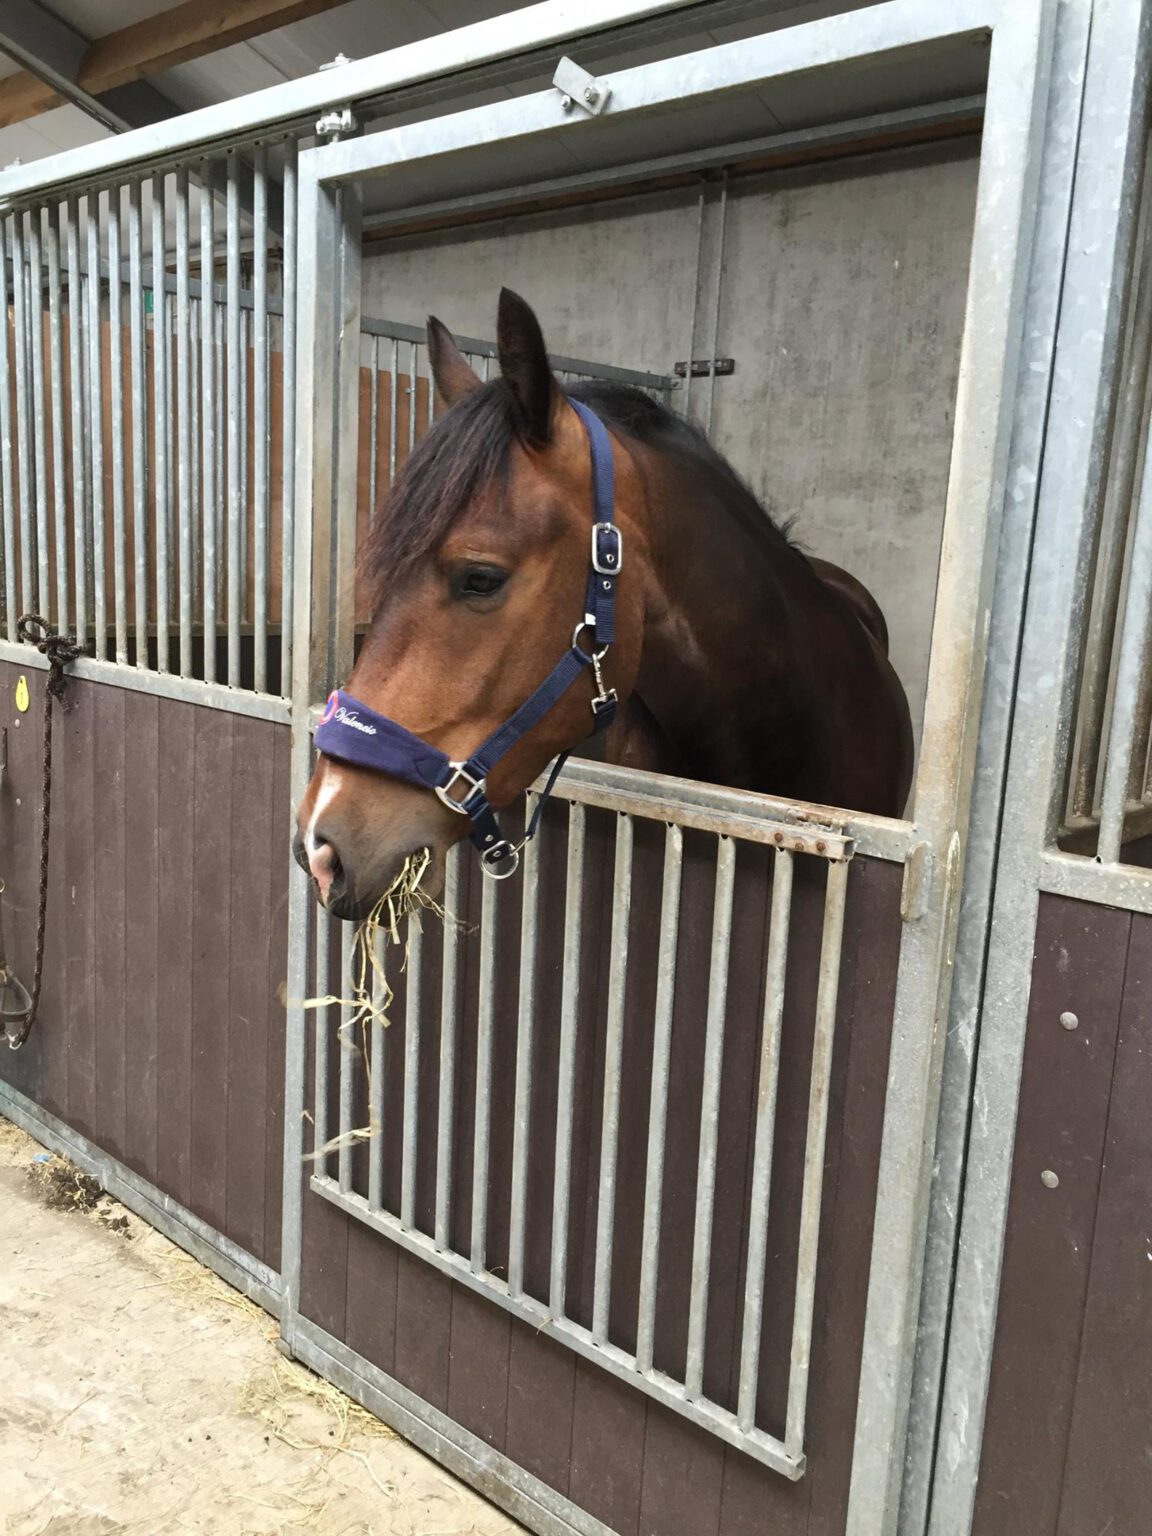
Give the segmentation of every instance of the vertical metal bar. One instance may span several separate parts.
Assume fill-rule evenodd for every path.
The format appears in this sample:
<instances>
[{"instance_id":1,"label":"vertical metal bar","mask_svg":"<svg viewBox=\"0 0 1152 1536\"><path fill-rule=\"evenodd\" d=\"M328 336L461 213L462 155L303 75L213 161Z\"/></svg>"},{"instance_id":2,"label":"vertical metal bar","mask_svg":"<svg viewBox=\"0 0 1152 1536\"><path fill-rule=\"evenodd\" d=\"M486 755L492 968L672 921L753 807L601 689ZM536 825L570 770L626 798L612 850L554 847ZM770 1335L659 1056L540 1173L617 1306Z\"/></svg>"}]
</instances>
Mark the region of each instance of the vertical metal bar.
<instances>
[{"instance_id":1,"label":"vertical metal bar","mask_svg":"<svg viewBox=\"0 0 1152 1536\"><path fill-rule=\"evenodd\" d=\"M328 1141L328 1034L329 1004L315 1008L313 1132L314 1167L317 1175L324 1176L327 1172L328 1154L320 1151ZM315 964L314 995L321 997L329 995L331 988L330 957L330 942L332 921L326 913L318 912L315 925Z\"/></svg>"},{"instance_id":2,"label":"vertical metal bar","mask_svg":"<svg viewBox=\"0 0 1152 1536\"><path fill-rule=\"evenodd\" d=\"M239 503L240 507L239 530L239 574L241 650L243 625L250 620L248 600L249 518L250 501L249 496L249 440L248 436L249 404L248 362L251 342L250 316L247 310L240 308L240 343L238 351L239 386Z\"/></svg>"},{"instance_id":3,"label":"vertical metal bar","mask_svg":"<svg viewBox=\"0 0 1152 1536\"><path fill-rule=\"evenodd\" d=\"M47 616L50 611L50 537L48 517L47 490L43 291L42 230L42 208L36 207L30 213L27 275L31 341L32 393L32 442L35 471L36 549L38 577L37 590L37 611Z\"/></svg>"},{"instance_id":4,"label":"vertical metal bar","mask_svg":"<svg viewBox=\"0 0 1152 1536\"><path fill-rule=\"evenodd\" d=\"M46 246L48 281L50 391L55 580L56 590L55 624L58 629L67 629L69 621L69 543L67 525L65 454L65 421L63 383L63 351L62 292L60 252L59 207L54 200L48 205Z\"/></svg>"},{"instance_id":5,"label":"vertical metal bar","mask_svg":"<svg viewBox=\"0 0 1152 1536\"><path fill-rule=\"evenodd\" d=\"M725 168L723 175L719 208L719 227L717 235L717 247L713 299L714 306L711 349L709 363L709 386L705 429L710 435L712 427L716 379L715 360L719 352L720 310L721 305L728 191L728 172Z\"/></svg>"},{"instance_id":6,"label":"vertical metal bar","mask_svg":"<svg viewBox=\"0 0 1152 1536\"><path fill-rule=\"evenodd\" d=\"M422 938L419 919L410 916L408 922L408 950L406 970L404 1095L404 1113L402 1137L401 1222L406 1229L414 1227L417 1171L418 1094L419 1088L421 1006Z\"/></svg>"},{"instance_id":7,"label":"vertical metal bar","mask_svg":"<svg viewBox=\"0 0 1152 1536\"><path fill-rule=\"evenodd\" d=\"M657 951L657 981L649 1105L649 1113L636 1358L640 1372L652 1370L660 1246L660 1237L673 1010L679 925L683 835L681 827L671 823L666 827L660 921Z\"/></svg>"},{"instance_id":8,"label":"vertical metal bar","mask_svg":"<svg viewBox=\"0 0 1152 1536\"><path fill-rule=\"evenodd\" d=\"M697 312L704 243L706 195L703 185L699 194L697 213L697 237L695 267L689 309L689 323L685 380L684 385L684 407L683 412L685 419L691 420L692 367L695 342Z\"/></svg>"},{"instance_id":9,"label":"vertical metal bar","mask_svg":"<svg viewBox=\"0 0 1152 1536\"><path fill-rule=\"evenodd\" d=\"M100 268L99 193L93 192L87 198L86 263L87 269L88 333L86 359L88 369L89 431L90 435L93 573L93 615L96 657L102 658L106 656L108 631L105 538L103 369L104 351Z\"/></svg>"},{"instance_id":10,"label":"vertical metal bar","mask_svg":"<svg viewBox=\"0 0 1152 1536\"><path fill-rule=\"evenodd\" d=\"M443 1250L450 1245L451 1204L454 1136L455 1082L458 1000L459 930L453 920L444 924L442 962L441 1008L435 1212L435 1240L437 1248ZM450 919L454 918L459 906L460 876L464 854L462 844L455 844L448 853L446 866L444 905Z\"/></svg>"},{"instance_id":11,"label":"vertical metal bar","mask_svg":"<svg viewBox=\"0 0 1152 1536\"><path fill-rule=\"evenodd\" d=\"M254 159L253 246L252 390L253 398L253 497L254 686L257 692L267 692L267 649L269 572L268 541L270 510L269 464L268 341L268 275L267 158L265 145L256 146Z\"/></svg>"},{"instance_id":12,"label":"vertical metal bar","mask_svg":"<svg viewBox=\"0 0 1152 1536\"><path fill-rule=\"evenodd\" d=\"M241 439L241 407L240 222L238 155L233 150L228 156L226 185L227 449L227 681L232 688L240 685L241 562L241 524L245 513L242 500Z\"/></svg>"},{"instance_id":13,"label":"vertical metal bar","mask_svg":"<svg viewBox=\"0 0 1152 1536\"><path fill-rule=\"evenodd\" d=\"M355 1004L350 1001L340 1005L339 1054L339 1128L340 1144L337 1153L338 1180L341 1191L345 1193L351 1191L354 1072L359 1050L354 1034ZM338 996L351 999L351 978L355 932L351 924L342 923L340 933L340 976Z\"/></svg>"},{"instance_id":14,"label":"vertical metal bar","mask_svg":"<svg viewBox=\"0 0 1152 1536\"><path fill-rule=\"evenodd\" d=\"M408 451L410 456L414 449L416 441L417 386L418 376L418 344L414 342L410 345L409 374Z\"/></svg>"},{"instance_id":15,"label":"vertical metal bar","mask_svg":"<svg viewBox=\"0 0 1152 1536\"><path fill-rule=\"evenodd\" d=\"M798 1457L803 1448L824 1166L824 1155L849 862L843 861L828 865L823 932L819 965L797 1265L797 1274L788 1389L785 1441L789 1453Z\"/></svg>"},{"instance_id":16,"label":"vertical metal bar","mask_svg":"<svg viewBox=\"0 0 1152 1536\"><path fill-rule=\"evenodd\" d=\"M557 1106L549 1300L550 1313L556 1318L564 1315L566 1296L576 1042L580 996L580 973L585 832L585 810L581 804L569 804L563 961L562 965Z\"/></svg>"},{"instance_id":17,"label":"vertical metal bar","mask_svg":"<svg viewBox=\"0 0 1152 1536\"><path fill-rule=\"evenodd\" d=\"M35 575L35 538L33 522L34 476L31 440L30 348L24 214L18 213L12 217L11 248L13 279L15 379L14 396L16 416L20 525L20 605L23 612L36 608Z\"/></svg>"},{"instance_id":18,"label":"vertical metal bar","mask_svg":"<svg viewBox=\"0 0 1152 1536\"><path fill-rule=\"evenodd\" d=\"M193 550L192 527L194 514L193 463L196 445L192 432L192 317L189 293L189 177L187 168L182 166L176 172L175 196L176 328L176 407L178 436L177 459L177 514L179 557L179 673L187 678L192 675Z\"/></svg>"},{"instance_id":19,"label":"vertical metal bar","mask_svg":"<svg viewBox=\"0 0 1152 1536\"><path fill-rule=\"evenodd\" d=\"M169 671L169 577L168 532L170 515L168 438L170 414L168 398L167 360L168 339L165 285L165 179L163 174L155 174L151 188L151 263L153 399L153 498L155 529L155 580L157 671Z\"/></svg>"},{"instance_id":20,"label":"vertical metal bar","mask_svg":"<svg viewBox=\"0 0 1152 1536\"><path fill-rule=\"evenodd\" d=\"M482 893L478 1022L473 1157L470 1265L473 1273L480 1274L486 1269L491 1097L493 1015L495 975L495 945L499 883L490 879L484 879Z\"/></svg>"},{"instance_id":21,"label":"vertical metal bar","mask_svg":"<svg viewBox=\"0 0 1152 1536\"><path fill-rule=\"evenodd\" d=\"M370 1079L370 1127L373 1133L369 1145L369 1206L377 1211L382 1207L383 1193L383 1135L385 1068L385 1029L378 1012L383 1008L385 999L384 986L374 978L374 1002L377 1012L372 1021ZM383 974L385 953L383 937L378 934L374 940L378 975Z\"/></svg>"},{"instance_id":22,"label":"vertical metal bar","mask_svg":"<svg viewBox=\"0 0 1152 1536\"><path fill-rule=\"evenodd\" d=\"M4 577L6 633L9 641L15 641L17 620L16 567L15 482L13 455L12 403L16 385L13 349L9 345L9 326L8 271L12 271L15 285L19 283L19 270L13 259L7 219L0 217L0 280L3 284L4 300L0 326L0 489L3 501Z\"/></svg>"},{"instance_id":23,"label":"vertical metal bar","mask_svg":"<svg viewBox=\"0 0 1152 1536\"><path fill-rule=\"evenodd\" d=\"M625 988L627 977L630 911L631 903L633 830L631 818L623 812L617 814L603 1094L594 1273L592 1334L598 1344L607 1341L610 1311L621 1078Z\"/></svg>"},{"instance_id":24,"label":"vertical metal bar","mask_svg":"<svg viewBox=\"0 0 1152 1536\"><path fill-rule=\"evenodd\" d=\"M110 190L108 208L108 269L109 273L110 393L113 517L113 546L115 649L117 663L126 664L128 660L128 636L126 559L127 553L124 421L123 300L121 262L121 187Z\"/></svg>"},{"instance_id":25,"label":"vertical metal bar","mask_svg":"<svg viewBox=\"0 0 1152 1536\"><path fill-rule=\"evenodd\" d=\"M1118 862L1124 838L1124 821L1139 709L1141 677L1149 647L1152 586L1152 454L1146 450L1133 532L1117 662L1112 712L1107 735L1098 852L1098 859L1105 864Z\"/></svg>"},{"instance_id":26,"label":"vertical metal bar","mask_svg":"<svg viewBox=\"0 0 1152 1536\"><path fill-rule=\"evenodd\" d=\"M368 519L370 524L378 512L377 502L378 410L379 378L379 337L374 336L370 338L371 375L370 380L370 440L368 495Z\"/></svg>"},{"instance_id":27,"label":"vertical metal bar","mask_svg":"<svg viewBox=\"0 0 1152 1536\"><path fill-rule=\"evenodd\" d=\"M398 408L398 354L399 344L398 339L393 338L391 351L390 426L389 455L389 485L393 484L396 478L397 462Z\"/></svg>"},{"instance_id":28,"label":"vertical metal bar","mask_svg":"<svg viewBox=\"0 0 1152 1536\"><path fill-rule=\"evenodd\" d=\"M509 1292L515 1298L523 1293L523 1282L529 1148L530 1141L538 918L538 866L537 843L529 842L524 850L517 1029L508 1275Z\"/></svg>"},{"instance_id":29,"label":"vertical metal bar","mask_svg":"<svg viewBox=\"0 0 1152 1536\"><path fill-rule=\"evenodd\" d=\"M292 672L294 609L295 487L297 283L297 144L291 140L286 143L283 172L283 206L284 228L282 286L283 297L282 352L282 483L281 506L282 533L281 648L280 693L289 695Z\"/></svg>"},{"instance_id":30,"label":"vertical metal bar","mask_svg":"<svg viewBox=\"0 0 1152 1536\"><path fill-rule=\"evenodd\" d=\"M736 849L733 839L721 835L718 844L704 1060L688 1334L686 1388L689 1399L697 1399L702 1394L710 1272L718 1129Z\"/></svg>"},{"instance_id":31,"label":"vertical metal bar","mask_svg":"<svg viewBox=\"0 0 1152 1536\"><path fill-rule=\"evenodd\" d=\"M216 681L216 532L217 500L216 449L219 434L216 430L216 358L214 283L214 219L213 168L209 161L203 160L200 175L201 356L200 447L203 646L203 671L205 681Z\"/></svg>"},{"instance_id":32,"label":"vertical metal bar","mask_svg":"<svg viewBox=\"0 0 1152 1536\"><path fill-rule=\"evenodd\" d=\"M205 431L211 431L216 494L214 504L214 539L216 554L215 602L217 615L223 608L226 628L227 598L227 460L226 323L226 302L213 303L213 344L214 420L210 429L205 425ZM225 632L225 675L227 670L227 636Z\"/></svg>"},{"instance_id":33,"label":"vertical metal bar","mask_svg":"<svg viewBox=\"0 0 1152 1536\"><path fill-rule=\"evenodd\" d=\"M139 179L129 184L128 223L130 352L131 356L131 446L133 501L134 608L136 640L136 666L148 667L148 573L147 520L148 516L146 414L147 405L141 190Z\"/></svg>"},{"instance_id":34,"label":"vertical metal bar","mask_svg":"<svg viewBox=\"0 0 1152 1536\"><path fill-rule=\"evenodd\" d=\"M69 358L69 393L71 432L71 499L74 579L74 624L77 644L86 645L88 624L87 539L87 451L84 404L85 398L84 347L85 322L83 280L80 257L79 201L74 193L67 200L65 207L65 240L68 274ZM7 379L7 370L4 366L2 375Z\"/></svg>"},{"instance_id":35,"label":"vertical metal bar","mask_svg":"<svg viewBox=\"0 0 1152 1536\"><path fill-rule=\"evenodd\" d=\"M737 1411L739 1427L746 1432L754 1428L762 1330L768 1219L788 947L794 863L794 855L783 849L775 853L764 989L762 1029L750 1201L745 1288Z\"/></svg>"}]
</instances>

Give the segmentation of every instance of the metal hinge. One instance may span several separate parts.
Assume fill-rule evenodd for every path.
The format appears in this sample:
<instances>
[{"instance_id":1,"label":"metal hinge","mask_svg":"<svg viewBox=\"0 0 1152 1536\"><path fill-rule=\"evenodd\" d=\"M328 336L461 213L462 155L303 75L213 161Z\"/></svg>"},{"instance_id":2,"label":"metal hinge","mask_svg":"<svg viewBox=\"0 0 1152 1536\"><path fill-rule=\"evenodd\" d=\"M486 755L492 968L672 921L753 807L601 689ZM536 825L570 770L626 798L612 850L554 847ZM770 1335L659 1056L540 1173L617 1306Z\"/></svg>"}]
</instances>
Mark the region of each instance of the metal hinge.
<instances>
[{"instance_id":1,"label":"metal hinge","mask_svg":"<svg viewBox=\"0 0 1152 1536\"><path fill-rule=\"evenodd\" d=\"M350 106L326 112L316 121L315 130L316 136L333 140L356 131L358 124Z\"/></svg>"},{"instance_id":2,"label":"metal hinge","mask_svg":"<svg viewBox=\"0 0 1152 1536\"><path fill-rule=\"evenodd\" d=\"M607 106L611 93L611 87L605 79L594 77L566 55L560 61L554 74L553 85L563 95L562 109L569 114L576 106L592 116L599 116Z\"/></svg>"}]
</instances>

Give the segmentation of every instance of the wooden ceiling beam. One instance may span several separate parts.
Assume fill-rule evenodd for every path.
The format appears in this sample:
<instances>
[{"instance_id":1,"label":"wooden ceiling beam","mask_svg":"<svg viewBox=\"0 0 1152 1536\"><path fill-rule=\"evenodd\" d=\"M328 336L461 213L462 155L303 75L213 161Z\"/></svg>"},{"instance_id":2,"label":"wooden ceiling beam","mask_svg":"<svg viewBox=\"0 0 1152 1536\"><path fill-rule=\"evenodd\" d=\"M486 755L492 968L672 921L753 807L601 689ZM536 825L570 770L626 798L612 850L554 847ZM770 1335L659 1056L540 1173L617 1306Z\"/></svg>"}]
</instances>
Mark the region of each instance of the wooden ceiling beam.
<instances>
[{"instance_id":1,"label":"wooden ceiling beam","mask_svg":"<svg viewBox=\"0 0 1152 1536\"><path fill-rule=\"evenodd\" d=\"M181 4L92 42L85 51L75 75L75 84L92 98L186 62L346 4L346 0L184 0ZM0 81L0 126L8 126L61 105L64 99L49 83L30 71L23 70Z\"/></svg>"}]
</instances>

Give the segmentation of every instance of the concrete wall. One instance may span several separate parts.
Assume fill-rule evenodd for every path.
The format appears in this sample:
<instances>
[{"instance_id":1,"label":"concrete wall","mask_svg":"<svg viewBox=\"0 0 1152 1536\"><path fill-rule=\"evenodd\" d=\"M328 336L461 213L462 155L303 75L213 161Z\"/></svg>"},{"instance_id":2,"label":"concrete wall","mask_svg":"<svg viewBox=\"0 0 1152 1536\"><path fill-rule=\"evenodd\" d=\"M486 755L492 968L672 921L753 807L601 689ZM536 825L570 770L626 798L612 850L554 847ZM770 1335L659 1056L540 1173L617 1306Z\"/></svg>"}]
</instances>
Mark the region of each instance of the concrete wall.
<instances>
[{"instance_id":1,"label":"concrete wall","mask_svg":"<svg viewBox=\"0 0 1152 1536\"><path fill-rule=\"evenodd\" d=\"M716 381L711 435L776 515L795 518L795 534L808 550L844 565L867 584L881 603L891 629L893 657L909 692L917 731L921 720L949 454L977 164L975 147L892 156L735 183L727 203L717 353L736 358L736 374ZM698 223L696 193L676 193L393 242L364 263L364 312L418 323L431 310L461 334L491 336L498 288L506 282L535 304L552 351L665 372L686 355L693 308ZM717 252L718 190L711 188L705 230L703 291L696 309L696 357L711 353L714 308L708 282ZM692 391L691 414L703 418L710 391L698 380Z\"/></svg>"}]
</instances>

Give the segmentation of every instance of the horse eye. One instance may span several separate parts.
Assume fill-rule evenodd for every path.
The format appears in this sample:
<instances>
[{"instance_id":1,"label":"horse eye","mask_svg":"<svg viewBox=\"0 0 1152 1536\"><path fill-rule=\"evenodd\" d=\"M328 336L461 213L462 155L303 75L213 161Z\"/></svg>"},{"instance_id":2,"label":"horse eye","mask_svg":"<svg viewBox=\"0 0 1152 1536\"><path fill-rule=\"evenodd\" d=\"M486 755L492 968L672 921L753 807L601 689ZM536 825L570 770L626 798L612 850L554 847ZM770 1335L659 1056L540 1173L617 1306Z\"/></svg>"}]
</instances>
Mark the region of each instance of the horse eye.
<instances>
[{"instance_id":1,"label":"horse eye","mask_svg":"<svg viewBox=\"0 0 1152 1536\"><path fill-rule=\"evenodd\" d=\"M491 596L498 592L507 581L507 573L493 567L473 567L463 573L457 584L457 592L459 596Z\"/></svg>"}]
</instances>

